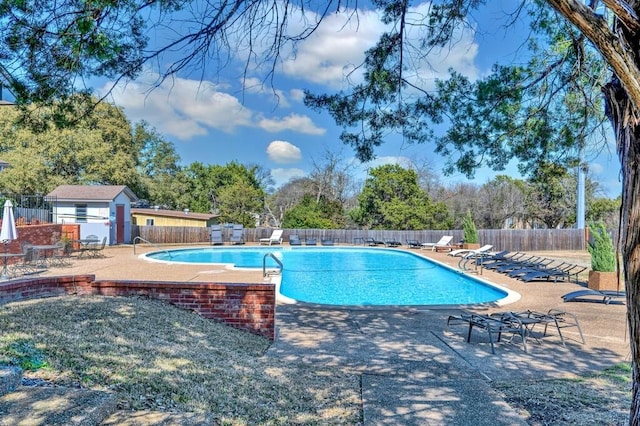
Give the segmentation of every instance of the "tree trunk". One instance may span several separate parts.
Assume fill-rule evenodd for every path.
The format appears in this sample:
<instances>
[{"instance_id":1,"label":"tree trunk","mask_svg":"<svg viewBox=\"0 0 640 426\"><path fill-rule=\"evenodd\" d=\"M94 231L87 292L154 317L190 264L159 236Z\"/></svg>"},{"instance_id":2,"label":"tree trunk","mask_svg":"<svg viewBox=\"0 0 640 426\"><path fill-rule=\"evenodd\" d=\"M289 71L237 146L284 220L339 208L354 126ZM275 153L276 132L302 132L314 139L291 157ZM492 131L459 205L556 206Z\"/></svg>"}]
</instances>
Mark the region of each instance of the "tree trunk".
<instances>
[{"instance_id":1,"label":"tree trunk","mask_svg":"<svg viewBox=\"0 0 640 426\"><path fill-rule=\"evenodd\" d=\"M632 402L629 421L629 425L640 425L640 137L640 122L638 114L618 79L614 78L603 90L606 99L607 113L613 125L616 137L618 153L622 166L621 241L627 304L627 318L629 330L633 385L632 390Z\"/></svg>"}]
</instances>

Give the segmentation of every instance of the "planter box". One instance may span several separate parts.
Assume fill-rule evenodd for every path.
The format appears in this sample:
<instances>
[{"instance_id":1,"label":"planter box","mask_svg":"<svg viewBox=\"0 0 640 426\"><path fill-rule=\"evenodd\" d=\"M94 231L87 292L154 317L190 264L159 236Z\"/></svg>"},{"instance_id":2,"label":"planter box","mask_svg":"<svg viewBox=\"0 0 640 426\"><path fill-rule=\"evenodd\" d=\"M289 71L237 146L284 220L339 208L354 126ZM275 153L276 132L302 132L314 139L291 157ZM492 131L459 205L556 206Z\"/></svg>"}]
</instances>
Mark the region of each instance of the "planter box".
<instances>
[{"instance_id":1,"label":"planter box","mask_svg":"<svg viewBox=\"0 0 640 426\"><path fill-rule=\"evenodd\" d=\"M463 249L477 250L482 246L478 243L463 243Z\"/></svg>"},{"instance_id":2,"label":"planter box","mask_svg":"<svg viewBox=\"0 0 640 426\"><path fill-rule=\"evenodd\" d=\"M588 288L600 291L607 290L613 291L617 291L618 287L617 272L605 272L589 270Z\"/></svg>"}]
</instances>

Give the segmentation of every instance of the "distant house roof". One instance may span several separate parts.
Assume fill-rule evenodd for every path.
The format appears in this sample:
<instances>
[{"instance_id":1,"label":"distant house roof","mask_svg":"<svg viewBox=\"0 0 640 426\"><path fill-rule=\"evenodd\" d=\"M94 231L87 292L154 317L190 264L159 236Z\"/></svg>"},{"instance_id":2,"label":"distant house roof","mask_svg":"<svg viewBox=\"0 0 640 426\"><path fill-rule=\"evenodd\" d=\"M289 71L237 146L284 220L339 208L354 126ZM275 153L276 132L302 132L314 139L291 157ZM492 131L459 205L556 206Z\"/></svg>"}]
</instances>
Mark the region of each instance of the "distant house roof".
<instances>
[{"instance_id":1,"label":"distant house roof","mask_svg":"<svg viewBox=\"0 0 640 426\"><path fill-rule=\"evenodd\" d=\"M211 220L220 216L216 214L204 213L197 213L181 211L161 209L149 208L131 208L131 214L141 214L151 216L163 217L180 218L188 218L204 220Z\"/></svg>"},{"instance_id":2,"label":"distant house roof","mask_svg":"<svg viewBox=\"0 0 640 426\"><path fill-rule=\"evenodd\" d=\"M123 185L61 185L48 194L49 197L55 198L59 201L87 201L104 202L113 201L120 193L124 193L131 201L136 201L137 197L127 186Z\"/></svg>"}]
</instances>

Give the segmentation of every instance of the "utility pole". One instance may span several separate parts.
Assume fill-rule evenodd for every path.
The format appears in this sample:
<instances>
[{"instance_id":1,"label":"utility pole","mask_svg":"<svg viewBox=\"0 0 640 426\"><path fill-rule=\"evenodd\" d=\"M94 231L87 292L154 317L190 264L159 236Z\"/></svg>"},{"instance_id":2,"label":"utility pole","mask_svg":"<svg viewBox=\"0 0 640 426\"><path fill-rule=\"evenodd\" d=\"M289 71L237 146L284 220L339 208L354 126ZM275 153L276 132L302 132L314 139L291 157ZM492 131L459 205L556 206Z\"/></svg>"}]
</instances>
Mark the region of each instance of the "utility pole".
<instances>
[{"instance_id":1,"label":"utility pole","mask_svg":"<svg viewBox=\"0 0 640 426\"><path fill-rule=\"evenodd\" d=\"M581 151L580 158L580 162L578 166L578 174L577 178L578 182L577 189L577 202L576 223L577 229L585 229L585 197L586 199L585 191L585 187L586 173L588 169L587 163L584 161L584 157Z\"/></svg>"}]
</instances>

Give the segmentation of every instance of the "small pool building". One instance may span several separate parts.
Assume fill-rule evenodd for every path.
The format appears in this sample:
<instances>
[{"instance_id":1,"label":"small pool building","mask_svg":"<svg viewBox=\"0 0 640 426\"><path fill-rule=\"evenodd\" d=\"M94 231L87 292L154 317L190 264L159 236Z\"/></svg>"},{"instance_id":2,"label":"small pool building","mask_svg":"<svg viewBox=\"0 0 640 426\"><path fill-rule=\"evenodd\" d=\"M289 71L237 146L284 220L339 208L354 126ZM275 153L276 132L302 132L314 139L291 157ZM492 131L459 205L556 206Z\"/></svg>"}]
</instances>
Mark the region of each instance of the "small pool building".
<instances>
[{"instance_id":1,"label":"small pool building","mask_svg":"<svg viewBox=\"0 0 640 426\"><path fill-rule=\"evenodd\" d=\"M126 186L122 185L61 185L47 195L53 206L53 217L55 223L70 224L80 224L80 238L85 238L89 235L96 235L101 240L107 236L107 244L111 245L131 242L131 203L138 200L137 196Z\"/></svg>"}]
</instances>

